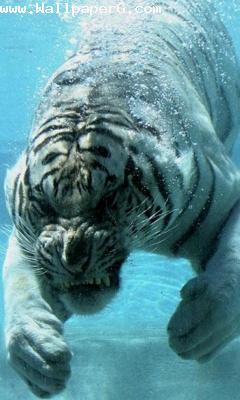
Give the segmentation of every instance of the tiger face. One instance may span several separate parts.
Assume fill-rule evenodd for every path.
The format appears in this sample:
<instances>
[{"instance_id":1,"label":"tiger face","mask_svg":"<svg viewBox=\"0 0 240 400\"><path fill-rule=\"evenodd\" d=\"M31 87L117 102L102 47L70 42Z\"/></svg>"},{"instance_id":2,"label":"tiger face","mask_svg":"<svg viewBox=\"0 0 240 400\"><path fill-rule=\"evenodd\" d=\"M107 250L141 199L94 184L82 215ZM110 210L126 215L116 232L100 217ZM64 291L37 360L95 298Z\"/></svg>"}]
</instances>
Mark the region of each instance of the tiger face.
<instances>
[{"instance_id":1,"label":"tiger face","mask_svg":"<svg viewBox=\"0 0 240 400\"><path fill-rule=\"evenodd\" d=\"M116 293L120 285L120 270L121 266L138 241L136 237L136 214L145 219L142 208L145 204L146 186L142 180L142 173L135 164L134 157L139 155L136 147L128 145L135 137L136 130L131 120L118 108L97 106L85 111L86 115L79 109L58 110L57 106L33 132L23 163L23 172L19 178L21 185L19 207L15 208L14 191L11 200L13 217L23 249L33 263L42 280L57 290L67 309L73 313L95 313L104 307ZM150 223L140 220L139 227L141 234L146 235L145 229ZM155 212L155 207L151 203L150 208ZM149 194L149 201L153 203L153 199Z\"/></svg>"},{"instance_id":2,"label":"tiger face","mask_svg":"<svg viewBox=\"0 0 240 400\"><path fill-rule=\"evenodd\" d=\"M119 271L122 264L130 251L126 234L128 223L124 214L125 194L123 188L125 184L125 166L127 162L128 156L123 139L114 134L116 129L121 133L118 125L111 124L110 131L108 119L103 113L89 113L88 117L76 124L75 118L73 127L68 110L66 118L63 111L61 117L57 116L51 117L37 130L29 146L28 153L29 185L31 189L32 198L26 206L25 214L31 214L30 220L37 224L37 235L35 255L36 263L43 272L43 276L58 290L64 303L69 310L74 313L93 313L103 308L106 303L114 296L120 285ZM103 140L105 131L109 137L108 141Z\"/></svg>"},{"instance_id":3,"label":"tiger face","mask_svg":"<svg viewBox=\"0 0 240 400\"><path fill-rule=\"evenodd\" d=\"M63 302L68 310L75 313L94 313L100 310L109 302L119 289L120 283L120 268L128 254L123 234L111 222L97 224L90 220L85 221L80 218L75 218L71 220L60 219L57 224L46 225L38 237L36 247L36 253L37 263L43 271L45 276L53 287L57 289Z\"/></svg>"}]
</instances>

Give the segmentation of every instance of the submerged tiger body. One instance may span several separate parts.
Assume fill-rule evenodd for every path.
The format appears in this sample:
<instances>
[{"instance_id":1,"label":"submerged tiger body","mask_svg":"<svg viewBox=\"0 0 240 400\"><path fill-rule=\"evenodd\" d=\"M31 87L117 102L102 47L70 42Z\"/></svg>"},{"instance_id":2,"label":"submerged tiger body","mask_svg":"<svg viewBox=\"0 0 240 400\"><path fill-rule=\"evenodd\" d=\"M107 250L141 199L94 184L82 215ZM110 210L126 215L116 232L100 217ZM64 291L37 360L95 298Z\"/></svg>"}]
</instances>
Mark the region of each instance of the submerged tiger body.
<instances>
[{"instance_id":1,"label":"submerged tiger body","mask_svg":"<svg viewBox=\"0 0 240 400\"><path fill-rule=\"evenodd\" d=\"M182 300L169 325L170 346L185 358L206 359L236 334L235 325L228 328L228 321L239 321L237 289L240 282L238 267L240 263L236 250L240 234L240 216L238 211L240 194L240 175L230 156L240 123L239 102L239 69L230 40L222 24L208 2L204 1L167 0L155 3L161 5L161 13L157 15L142 15L131 12L122 24L123 15L99 17L90 21L74 55L56 71L48 84L37 112L27 149L6 177L6 192L8 205L14 224L14 231L10 241L4 269L6 316L6 340L11 362L38 396L53 394L62 389L67 378L70 353L61 336L50 336L51 330L61 332L61 323L73 313L93 313L102 308L118 290L120 283L119 273L121 266L131 251L138 248L163 254L188 258L200 276L186 285L182 292ZM232 288L232 297L228 295L229 307L217 302L225 287ZM37 350L29 364L38 373L23 371L21 362L29 362L33 344ZM189 312L208 315L211 303L211 323L203 318L203 322L190 318ZM56 358L66 373L60 378L51 363ZM38 323L40 332L35 336L34 326L30 330L29 319ZM43 339L54 343L44 350ZM28 320L23 319L23 308L28 309ZM225 317L225 325L219 328L218 320ZM24 347L18 339L22 335L26 338ZM201 323L208 327L201 335ZM42 364L37 358L37 353L43 357ZM217 280L215 269L216 263L219 268ZM52 373L46 374L46 363ZM133 7L144 2L131 2ZM228 311L232 303L232 314ZM57 348L58 356L53 355ZM202 307L202 313L196 313Z\"/></svg>"}]
</instances>

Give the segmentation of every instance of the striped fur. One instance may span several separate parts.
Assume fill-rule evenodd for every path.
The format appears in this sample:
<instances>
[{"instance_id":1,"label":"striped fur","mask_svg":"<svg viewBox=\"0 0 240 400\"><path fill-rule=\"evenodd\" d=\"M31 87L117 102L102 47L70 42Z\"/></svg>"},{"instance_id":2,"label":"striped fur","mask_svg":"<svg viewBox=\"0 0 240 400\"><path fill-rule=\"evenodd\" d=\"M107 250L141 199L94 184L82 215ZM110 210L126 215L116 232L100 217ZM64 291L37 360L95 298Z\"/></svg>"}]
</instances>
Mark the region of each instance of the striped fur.
<instances>
[{"instance_id":1,"label":"striped fur","mask_svg":"<svg viewBox=\"0 0 240 400\"><path fill-rule=\"evenodd\" d=\"M188 258L199 275L184 284L179 304L168 325L169 345L182 358L206 361L239 333L240 303L240 257L239 253L240 223L240 175L230 158L232 146L239 128L239 69L229 37L208 0L154 0L150 3L161 5L162 11L160 15L137 14L84 17L80 32L82 36L73 56L57 70L48 83L39 106L26 150L6 176L6 192L7 202L14 226L4 263L5 340L9 361L37 397L48 398L63 390L70 375L71 353L63 337L62 323L73 313L86 314L99 312L112 298L120 286L120 268L130 252L138 248L167 255ZM129 0L128 5L144 5L146 0Z\"/></svg>"},{"instance_id":2,"label":"striped fur","mask_svg":"<svg viewBox=\"0 0 240 400\"><path fill-rule=\"evenodd\" d=\"M166 0L155 2L163 8L159 16L137 16L136 22L104 27L101 20L89 22L87 38L81 39L75 54L53 75L48 84L39 107L26 151L6 177L6 190L8 206L18 233L18 239L26 256L43 271L42 279L46 278L61 291L64 284L74 282L83 286L98 280L107 283L109 278L113 287L119 286L119 268L130 252L137 248L190 259L197 270L203 268L211 253L218 233L240 195L239 173L229 158L239 124L239 70L230 40L222 24L207 1ZM98 25L103 32L99 37Z\"/></svg>"}]
</instances>

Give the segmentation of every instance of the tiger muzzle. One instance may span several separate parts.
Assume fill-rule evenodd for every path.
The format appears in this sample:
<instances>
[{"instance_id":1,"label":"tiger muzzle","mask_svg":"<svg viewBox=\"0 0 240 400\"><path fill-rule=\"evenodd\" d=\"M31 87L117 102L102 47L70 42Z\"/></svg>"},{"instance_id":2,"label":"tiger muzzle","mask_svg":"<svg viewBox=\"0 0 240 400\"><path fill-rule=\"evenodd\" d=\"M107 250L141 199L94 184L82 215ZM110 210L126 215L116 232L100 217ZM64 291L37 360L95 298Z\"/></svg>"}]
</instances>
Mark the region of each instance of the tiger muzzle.
<instances>
[{"instance_id":1,"label":"tiger muzzle","mask_svg":"<svg viewBox=\"0 0 240 400\"><path fill-rule=\"evenodd\" d=\"M85 261L88 255L89 251L89 246L88 242L84 236L84 234L79 228L76 232L70 231L66 231L64 241L62 258L64 262L68 265L72 266L81 264Z\"/></svg>"}]
</instances>

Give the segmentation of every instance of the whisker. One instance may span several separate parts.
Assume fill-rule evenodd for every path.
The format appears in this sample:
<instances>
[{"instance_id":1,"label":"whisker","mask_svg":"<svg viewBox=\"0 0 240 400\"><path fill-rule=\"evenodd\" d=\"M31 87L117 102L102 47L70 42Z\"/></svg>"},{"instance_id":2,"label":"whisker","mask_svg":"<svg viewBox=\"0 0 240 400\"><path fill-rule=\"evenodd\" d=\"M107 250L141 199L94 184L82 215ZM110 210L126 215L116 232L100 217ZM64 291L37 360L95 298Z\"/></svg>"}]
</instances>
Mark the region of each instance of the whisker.
<instances>
[{"instance_id":1,"label":"whisker","mask_svg":"<svg viewBox=\"0 0 240 400\"><path fill-rule=\"evenodd\" d=\"M19 226L18 231L25 236L26 239L30 242L32 242L35 238L35 237L34 233L29 230L30 229L24 226Z\"/></svg>"},{"instance_id":2,"label":"whisker","mask_svg":"<svg viewBox=\"0 0 240 400\"><path fill-rule=\"evenodd\" d=\"M155 221L149 224L149 219L146 218L146 219L136 226L137 227L137 231L133 236L133 244L139 246L139 244L143 242L142 238L137 238L138 235L142 235L140 234L145 231L146 228L149 228L149 232L150 231L148 236L147 241L148 242L157 236L159 237L159 235L165 233L165 234L169 231L165 230L163 231L165 232L159 232L160 227L159 226L159 222L168 215L178 210L179 209L175 209L173 210L159 214L159 218L155 220ZM152 218L156 216L157 215L159 211L158 211L152 215Z\"/></svg>"},{"instance_id":3,"label":"whisker","mask_svg":"<svg viewBox=\"0 0 240 400\"><path fill-rule=\"evenodd\" d=\"M162 218L160 216L159 220L157 220L152 223L149 228L150 232L148 237L150 238L154 237L159 234L162 233L167 233L170 227L163 230L164 231L159 231L160 227L159 226L159 221L165 217L164 215ZM138 231L139 232L143 232L147 225L146 223L146 226L145 226Z\"/></svg>"},{"instance_id":4,"label":"whisker","mask_svg":"<svg viewBox=\"0 0 240 400\"><path fill-rule=\"evenodd\" d=\"M131 208L132 209L128 211L127 215L132 214L132 212L133 212L137 209L141 208L143 204L147 202L147 201L146 197L145 199L141 201L141 203L136 205L135 207Z\"/></svg>"},{"instance_id":5,"label":"whisker","mask_svg":"<svg viewBox=\"0 0 240 400\"><path fill-rule=\"evenodd\" d=\"M175 229L180 224L175 224L175 225L161 232L160 232L157 230L156 234L155 232L158 227L156 226L153 232L152 232L149 234L151 235L146 238L137 237L135 236L133 239L133 243L134 249L136 245L136 248L144 246L148 246L151 248L152 246L156 246L162 243L165 239L158 240L164 236L171 231ZM136 235L137 235L139 233L138 231ZM155 238L155 242L154 240ZM156 240L157 238L157 242Z\"/></svg>"},{"instance_id":6,"label":"whisker","mask_svg":"<svg viewBox=\"0 0 240 400\"><path fill-rule=\"evenodd\" d=\"M20 242L22 249L26 251L26 253L31 253L28 255L33 256L34 256L35 252L34 245L35 239L35 235L30 227L26 225L25 221L20 217L19 218L19 224L17 227L17 235L20 241Z\"/></svg>"},{"instance_id":7,"label":"whisker","mask_svg":"<svg viewBox=\"0 0 240 400\"><path fill-rule=\"evenodd\" d=\"M145 220L140 222L140 224L148 226L150 223L150 228L156 224L157 224L168 215L173 213L178 209L175 209L173 210L162 213L160 213L157 210L154 214L152 214L150 218L145 218ZM151 222L151 219L155 218L158 214L158 212L159 214L159 216L155 221Z\"/></svg>"},{"instance_id":8,"label":"whisker","mask_svg":"<svg viewBox=\"0 0 240 400\"><path fill-rule=\"evenodd\" d=\"M148 207L143 210L142 211L140 214L137 214L137 218L141 217L142 215L148 211L149 211L149 209L153 207L153 203L151 203Z\"/></svg>"},{"instance_id":9,"label":"whisker","mask_svg":"<svg viewBox=\"0 0 240 400\"><path fill-rule=\"evenodd\" d=\"M1 244L0 247L0 254L1 256L5 256L6 252L6 247Z\"/></svg>"},{"instance_id":10,"label":"whisker","mask_svg":"<svg viewBox=\"0 0 240 400\"><path fill-rule=\"evenodd\" d=\"M35 269L34 270L36 274L36 275L41 276L42 276L47 274L47 271Z\"/></svg>"},{"instance_id":11,"label":"whisker","mask_svg":"<svg viewBox=\"0 0 240 400\"><path fill-rule=\"evenodd\" d=\"M0 228L0 232L4 234L5 236L9 237L11 233L12 229L12 226L7 224L6 225L2 225Z\"/></svg>"},{"instance_id":12,"label":"whisker","mask_svg":"<svg viewBox=\"0 0 240 400\"><path fill-rule=\"evenodd\" d=\"M31 264L36 262L36 258L32 257L30 257L25 255L23 256L24 260L26 260L28 262L32 263Z\"/></svg>"},{"instance_id":13,"label":"whisker","mask_svg":"<svg viewBox=\"0 0 240 400\"><path fill-rule=\"evenodd\" d=\"M33 248L30 244L31 243L29 243L26 241L24 236L18 235L18 238L20 242L21 247L27 250L28 251L32 252Z\"/></svg>"},{"instance_id":14,"label":"whisker","mask_svg":"<svg viewBox=\"0 0 240 400\"><path fill-rule=\"evenodd\" d=\"M151 246L149 247L153 246L156 246L160 244L167 239L165 238L162 239L151 243L150 244L148 239L144 244L147 245ZM176 224L176 225L170 228L166 231L164 231L161 235L160 234L158 239L161 239L159 238L166 235L164 234L166 234L176 229L179 224Z\"/></svg>"}]
</instances>

